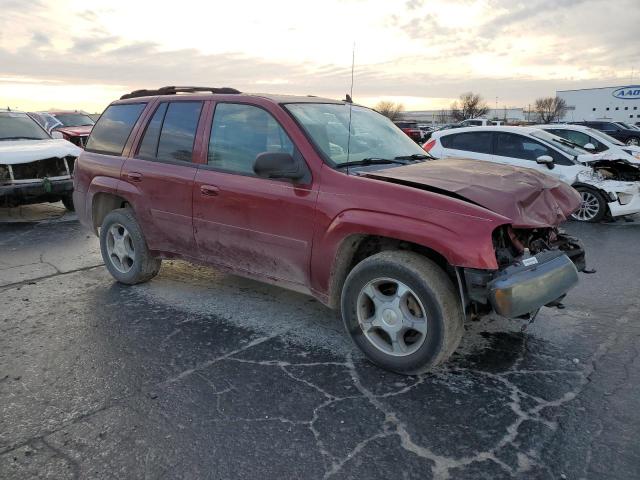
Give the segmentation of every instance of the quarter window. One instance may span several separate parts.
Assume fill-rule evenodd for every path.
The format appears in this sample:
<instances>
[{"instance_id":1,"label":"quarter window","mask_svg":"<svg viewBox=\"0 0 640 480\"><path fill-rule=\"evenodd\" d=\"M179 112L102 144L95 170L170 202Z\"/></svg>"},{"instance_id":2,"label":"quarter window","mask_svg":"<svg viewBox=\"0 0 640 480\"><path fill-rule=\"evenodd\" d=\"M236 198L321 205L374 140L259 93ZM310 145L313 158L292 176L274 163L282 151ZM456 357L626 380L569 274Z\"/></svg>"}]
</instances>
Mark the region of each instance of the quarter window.
<instances>
[{"instance_id":1,"label":"quarter window","mask_svg":"<svg viewBox=\"0 0 640 480\"><path fill-rule=\"evenodd\" d=\"M107 108L93 128L86 146L86 150L101 153L116 155L121 155L125 145L135 124L146 104L142 103L124 104L112 105Z\"/></svg>"},{"instance_id":2,"label":"quarter window","mask_svg":"<svg viewBox=\"0 0 640 480\"><path fill-rule=\"evenodd\" d=\"M249 105L220 103L216 107L212 125L208 154L208 165L224 171L253 175L253 166L257 155L264 152L288 153L293 155L294 151L293 144L283 129L273 117L263 109Z\"/></svg>"}]
</instances>

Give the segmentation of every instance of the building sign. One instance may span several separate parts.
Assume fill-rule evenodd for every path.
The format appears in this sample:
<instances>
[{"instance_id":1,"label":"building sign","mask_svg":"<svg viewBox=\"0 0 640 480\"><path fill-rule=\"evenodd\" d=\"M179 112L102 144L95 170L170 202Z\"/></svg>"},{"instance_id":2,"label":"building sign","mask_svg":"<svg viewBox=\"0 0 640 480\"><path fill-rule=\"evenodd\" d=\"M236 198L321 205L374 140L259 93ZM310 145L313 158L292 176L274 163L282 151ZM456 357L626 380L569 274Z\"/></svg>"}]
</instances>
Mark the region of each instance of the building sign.
<instances>
[{"instance_id":1,"label":"building sign","mask_svg":"<svg viewBox=\"0 0 640 480\"><path fill-rule=\"evenodd\" d=\"M613 91L612 94L615 98L624 99L640 99L640 85L633 85L631 86L627 86L621 87Z\"/></svg>"}]
</instances>

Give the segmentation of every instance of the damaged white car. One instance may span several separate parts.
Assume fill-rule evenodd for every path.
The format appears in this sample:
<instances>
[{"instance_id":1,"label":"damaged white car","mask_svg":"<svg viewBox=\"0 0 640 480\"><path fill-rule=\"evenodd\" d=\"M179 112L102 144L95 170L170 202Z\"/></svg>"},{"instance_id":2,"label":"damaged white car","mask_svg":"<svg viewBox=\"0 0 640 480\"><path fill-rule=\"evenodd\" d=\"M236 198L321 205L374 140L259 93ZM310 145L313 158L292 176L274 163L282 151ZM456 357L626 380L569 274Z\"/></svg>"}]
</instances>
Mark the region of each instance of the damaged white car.
<instances>
[{"instance_id":1,"label":"damaged white car","mask_svg":"<svg viewBox=\"0 0 640 480\"><path fill-rule=\"evenodd\" d=\"M61 138L53 138L36 122L24 112L0 110L0 207L34 203L62 201L67 209L73 210L72 191L73 193L72 177L75 160L82 149Z\"/></svg>"},{"instance_id":2,"label":"damaged white car","mask_svg":"<svg viewBox=\"0 0 640 480\"><path fill-rule=\"evenodd\" d=\"M571 217L576 220L587 222L598 222L608 216L619 217L640 213L640 167L626 160L608 158L602 154L593 154L560 137L538 128L522 127L487 126L456 129L435 132L423 148L435 158L468 158L531 168L550 174L573 186L582 195L582 205Z\"/></svg>"}]
</instances>

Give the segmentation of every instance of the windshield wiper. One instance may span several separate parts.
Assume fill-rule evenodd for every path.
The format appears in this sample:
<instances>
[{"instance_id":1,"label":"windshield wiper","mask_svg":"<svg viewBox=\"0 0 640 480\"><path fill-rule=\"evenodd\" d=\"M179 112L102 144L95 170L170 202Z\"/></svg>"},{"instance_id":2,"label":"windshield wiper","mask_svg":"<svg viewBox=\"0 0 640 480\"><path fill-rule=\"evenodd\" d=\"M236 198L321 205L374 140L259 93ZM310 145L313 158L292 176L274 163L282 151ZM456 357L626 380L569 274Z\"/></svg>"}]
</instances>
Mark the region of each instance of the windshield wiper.
<instances>
[{"instance_id":1,"label":"windshield wiper","mask_svg":"<svg viewBox=\"0 0 640 480\"><path fill-rule=\"evenodd\" d=\"M433 157L427 154L411 154L413 155L397 156L393 158L396 160L425 160L433 158Z\"/></svg>"},{"instance_id":2,"label":"windshield wiper","mask_svg":"<svg viewBox=\"0 0 640 480\"><path fill-rule=\"evenodd\" d=\"M337 165L338 168L354 166L364 166L382 164L395 164L406 165L408 162L394 159L388 159L371 157L356 161L351 161L343 163Z\"/></svg>"},{"instance_id":3,"label":"windshield wiper","mask_svg":"<svg viewBox=\"0 0 640 480\"><path fill-rule=\"evenodd\" d=\"M41 140L41 138L25 136L14 136L10 137L4 137L0 138L0 140L16 140L20 139L35 140Z\"/></svg>"},{"instance_id":4,"label":"windshield wiper","mask_svg":"<svg viewBox=\"0 0 640 480\"><path fill-rule=\"evenodd\" d=\"M562 138L557 138L559 139L553 138L552 140L558 143L564 144L573 147L577 147L581 149L583 149L584 148L580 145L576 143L566 139Z\"/></svg>"}]
</instances>

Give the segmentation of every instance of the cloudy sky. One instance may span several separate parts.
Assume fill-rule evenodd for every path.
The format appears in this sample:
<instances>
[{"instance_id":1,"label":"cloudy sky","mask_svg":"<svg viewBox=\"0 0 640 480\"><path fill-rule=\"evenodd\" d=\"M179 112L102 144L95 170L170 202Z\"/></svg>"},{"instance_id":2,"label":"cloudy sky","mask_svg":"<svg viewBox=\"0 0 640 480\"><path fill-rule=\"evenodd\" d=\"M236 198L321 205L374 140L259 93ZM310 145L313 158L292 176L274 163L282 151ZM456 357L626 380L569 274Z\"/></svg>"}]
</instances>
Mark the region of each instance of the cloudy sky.
<instances>
[{"instance_id":1,"label":"cloudy sky","mask_svg":"<svg viewBox=\"0 0 640 480\"><path fill-rule=\"evenodd\" d=\"M396 0L270 0L150 2L131 0L0 0L0 106L27 109L72 108L101 111L108 102L133 89L173 85L233 86L243 91L323 95L341 99L349 89L353 43L356 58L354 100L371 106L381 99L400 101L409 109L445 108L461 93L472 90L483 95L490 105L525 106L539 96L553 95L557 89L629 84L635 68L634 83L640 83L640 0Z\"/></svg>"}]
</instances>

